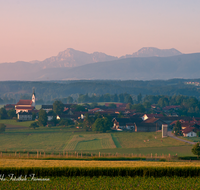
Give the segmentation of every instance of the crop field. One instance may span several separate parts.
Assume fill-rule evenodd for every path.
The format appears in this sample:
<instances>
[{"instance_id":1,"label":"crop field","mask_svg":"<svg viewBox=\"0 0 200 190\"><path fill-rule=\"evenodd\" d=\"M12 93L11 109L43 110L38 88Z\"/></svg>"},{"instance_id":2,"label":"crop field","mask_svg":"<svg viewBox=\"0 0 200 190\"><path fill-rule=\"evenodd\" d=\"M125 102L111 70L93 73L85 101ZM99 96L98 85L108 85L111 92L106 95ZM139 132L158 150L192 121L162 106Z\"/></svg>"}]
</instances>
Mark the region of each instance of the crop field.
<instances>
[{"instance_id":1,"label":"crop field","mask_svg":"<svg viewBox=\"0 0 200 190\"><path fill-rule=\"evenodd\" d=\"M43 160L23 159L0 159L0 167L200 167L200 162L165 162L145 161L95 161L91 161L67 160Z\"/></svg>"},{"instance_id":2,"label":"crop field","mask_svg":"<svg viewBox=\"0 0 200 190\"><path fill-rule=\"evenodd\" d=\"M186 178L180 177L163 177L159 178L149 177L148 178L142 177L107 177L103 176L103 177L60 177L49 178L47 177L44 179L49 179L49 181L35 181L30 177L27 179L31 181L10 181L11 178L7 178L8 181L0 181L0 190L15 189L33 189L31 190L38 189L67 189L71 190L78 189L103 189L107 190L114 189L143 189L154 190L161 189L165 190L174 189L188 189L192 190L199 189L200 183L200 178L196 177L190 177Z\"/></svg>"},{"instance_id":3,"label":"crop field","mask_svg":"<svg viewBox=\"0 0 200 190\"><path fill-rule=\"evenodd\" d=\"M116 148L116 147L112 139L111 134L83 134L81 135L74 135L73 138L72 138L64 149L65 150L92 150L103 149L107 149Z\"/></svg>"}]
</instances>

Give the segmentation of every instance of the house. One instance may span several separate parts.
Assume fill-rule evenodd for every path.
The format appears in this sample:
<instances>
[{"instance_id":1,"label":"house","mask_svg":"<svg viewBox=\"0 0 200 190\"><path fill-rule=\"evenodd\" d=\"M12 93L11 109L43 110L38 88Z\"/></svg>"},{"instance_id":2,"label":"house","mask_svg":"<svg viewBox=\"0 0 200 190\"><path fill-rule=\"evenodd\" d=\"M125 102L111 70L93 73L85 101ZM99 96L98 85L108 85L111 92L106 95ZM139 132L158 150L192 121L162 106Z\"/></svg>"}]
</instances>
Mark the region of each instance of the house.
<instances>
[{"instance_id":1,"label":"house","mask_svg":"<svg viewBox=\"0 0 200 190\"><path fill-rule=\"evenodd\" d=\"M53 105L42 105L41 109L45 110L47 112L48 114L48 112L53 110Z\"/></svg>"},{"instance_id":2,"label":"house","mask_svg":"<svg viewBox=\"0 0 200 190\"><path fill-rule=\"evenodd\" d=\"M167 123L165 123L165 122L158 118L152 117L153 118L149 118L143 121L142 123L152 123L156 124L157 129L155 130L161 130L162 129L162 125Z\"/></svg>"},{"instance_id":3,"label":"house","mask_svg":"<svg viewBox=\"0 0 200 190\"><path fill-rule=\"evenodd\" d=\"M179 108L182 106L178 105L170 105L172 106L167 106L162 109L165 111L169 111L181 109Z\"/></svg>"},{"instance_id":4,"label":"house","mask_svg":"<svg viewBox=\"0 0 200 190\"><path fill-rule=\"evenodd\" d=\"M111 121L113 121L113 128L111 129L115 130L119 129L126 130L135 130L135 123L141 123L142 121L142 119L141 118L136 116L137 117L123 118L115 118Z\"/></svg>"},{"instance_id":5,"label":"house","mask_svg":"<svg viewBox=\"0 0 200 190\"><path fill-rule=\"evenodd\" d=\"M36 98L34 90L33 91L32 96L32 100L22 100L24 99L19 100L19 101L15 106L16 114L20 112L29 112L35 109L35 104Z\"/></svg>"},{"instance_id":6,"label":"house","mask_svg":"<svg viewBox=\"0 0 200 190\"><path fill-rule=\"evenodd\" d=\"M145 114L142 116L142 120L147 120L149 118L155 117L156 118L163 117L163 114Z\"/></svg>"},{"instance_id":7,"label":"house","mask_svg":"<svg viewBox=\"0 0 200 190\"><path fill-rule=\"evenodd\" d=\"M157 127L155 123L138 123L136 124L135 122L135 132L153 132L157 130Z\"/></svg>"},{"instance_id":8,"label":"house","mask_svg":"<svg viewBox=\"0 0 200 190\"><path fill-rule=\"evenodd\" d=\"M186 137L196 137L197 135L197 133L195 131L195 127L188 127L184 129L183 128L182 132L185 138Z\"/></svg>"},{"instance_id":9,"label":"house","mask_svg":"<svg viewBox=\"0 0 200 190\"><path fill-rule=\"evenodd\" d=\"M93 108L95 109L90 109L87 111L92 112L100 112L105 111L100 108Z\"/></svg>"},{"instance_id":10,"label":"house","mask_svg":"<svg viewBox=\"0 0 200 190\"><path fill-rule=\"evenodd\" d=\"M48 112L47 115L47 120L50 121L52 120L55 114L51 112Z\"/></svg>"},{"instance_id":11,"label":"house","mask_svg":"<svg viewBox=\"0 0 200 190\"><path fill-rule=\"evenodd\" d=\"M32 113L30 112L18 112L17 115L18 120L21 121L31 121L32 119Z\"/></svg>"}]
</instances>

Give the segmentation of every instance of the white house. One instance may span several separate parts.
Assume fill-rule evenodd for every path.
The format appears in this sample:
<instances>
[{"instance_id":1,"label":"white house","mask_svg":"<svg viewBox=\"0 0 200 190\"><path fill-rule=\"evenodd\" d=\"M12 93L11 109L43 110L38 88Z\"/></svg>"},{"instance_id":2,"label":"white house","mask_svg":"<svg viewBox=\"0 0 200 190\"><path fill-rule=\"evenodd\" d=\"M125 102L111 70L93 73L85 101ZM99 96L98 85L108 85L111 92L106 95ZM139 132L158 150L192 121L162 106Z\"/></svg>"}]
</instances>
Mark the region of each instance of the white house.
<instances>
[{"instance_id":1,"label":"white house","mask_svg":"<svg viewBox=\"0 0 200 190\"><path fill-rule=\"evenodd\" d=\"M188 127L184 129L183 128L182 132L185 138L186 137L196 137L197 135L198 134L194 131L195 127Z\"/></svg>"}]
</instances>

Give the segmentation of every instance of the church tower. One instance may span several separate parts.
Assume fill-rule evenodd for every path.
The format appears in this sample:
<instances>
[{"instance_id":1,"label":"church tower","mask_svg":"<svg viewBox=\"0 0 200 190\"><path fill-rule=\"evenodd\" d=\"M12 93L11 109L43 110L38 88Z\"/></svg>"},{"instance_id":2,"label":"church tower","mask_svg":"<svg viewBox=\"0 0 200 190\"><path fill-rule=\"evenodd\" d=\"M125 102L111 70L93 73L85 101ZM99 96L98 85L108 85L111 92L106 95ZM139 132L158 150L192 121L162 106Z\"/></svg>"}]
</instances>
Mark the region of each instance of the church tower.
<instances>
[{"instance_id":1,"label":"church tower","mask_svg":"<svg viewBox=\"0 0 200 190\"><path fill-rule=\"evenodd\" d=\"M35 93L35 88L33 87L32 100L32 106L35 107L36 98Z\"/></svg>"}]
</instances>

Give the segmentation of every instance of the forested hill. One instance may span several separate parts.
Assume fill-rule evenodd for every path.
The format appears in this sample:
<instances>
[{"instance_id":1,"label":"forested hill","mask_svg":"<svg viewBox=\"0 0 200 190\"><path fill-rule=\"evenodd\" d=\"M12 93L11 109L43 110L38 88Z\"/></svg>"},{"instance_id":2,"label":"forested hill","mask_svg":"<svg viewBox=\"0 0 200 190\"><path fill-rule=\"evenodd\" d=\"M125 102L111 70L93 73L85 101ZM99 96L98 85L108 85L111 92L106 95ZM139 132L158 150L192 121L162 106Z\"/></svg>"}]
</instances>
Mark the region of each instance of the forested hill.
<instances>
[{"instance_id":1,"label":"forested hill","mask_svg":"<svg viewBox=\"0 0 200 190\"><path fill-rule=\"evenodd\" d=\"M94 94L96 95L100 95L108 93L111 94L115 94L126 93L137 96L140 93L145 96L146 95L167 95L171 96L181 94L181 95L194 96L198 98L200 97L200 91L198 86L187 85L183 82L191 81L200 82L200 79L193 80L179 79L174 79L170 80L165 80L143 81L135 81L131 80L127 81L96 80L92 81L61 81L39 82L28 82L10 81L0 82L0 98L7 97L8 99L12 98L16 101L21 98L30 98L32 91L32 87L35 87L36 91L36 96L37 100L42 99L46 102L46 101L50 101L57 98L62 98L66 97L71 96L75 99L77 98L79 94L88 94L90 96Z\"/></svg>"}]
</instances>

